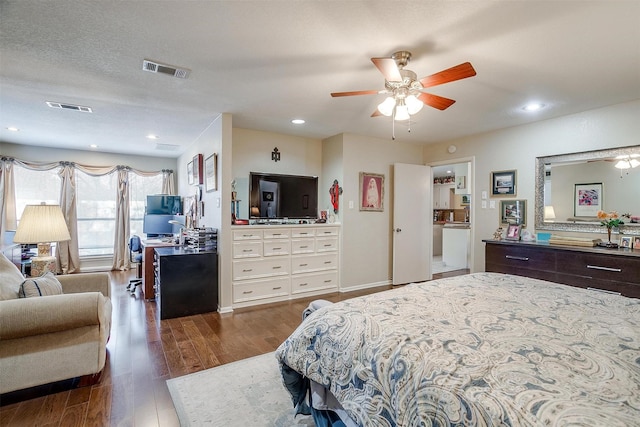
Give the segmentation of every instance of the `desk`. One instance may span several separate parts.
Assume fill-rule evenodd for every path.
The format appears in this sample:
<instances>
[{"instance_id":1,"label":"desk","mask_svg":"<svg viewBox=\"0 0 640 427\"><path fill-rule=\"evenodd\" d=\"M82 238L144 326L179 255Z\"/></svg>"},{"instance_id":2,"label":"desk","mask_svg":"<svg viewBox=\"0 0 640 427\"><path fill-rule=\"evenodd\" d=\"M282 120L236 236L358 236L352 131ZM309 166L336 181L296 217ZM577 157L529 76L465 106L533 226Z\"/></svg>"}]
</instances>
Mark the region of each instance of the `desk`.
<instances>
[{"instance_id":1,"label":"desk","mask_svg":"<svg viewBox=\"0 0 640 427\"><path fill-rule=\"evenodd\" d=\"M142 286L143 296L145 299L152 300L155 298L154 280L154 250L158 247L170 247L179 246L173 242L167 242L155 239L157 240L142 240L141 242L143 250L142 255Z\"/></svg>"},{"instance_id":2,"label":"desk","mask_svg":"<svg viewBox=\"0 0 640 427\"><path fill-rule=\"evenodd\" d=\"M198 249L193 249L182 247L162 247L155 248L156 266L155 273L157 314L160 319L166 319L216 311L218 307L218 279L217 254L216 250Z\"/></svg>"}]
</instances>

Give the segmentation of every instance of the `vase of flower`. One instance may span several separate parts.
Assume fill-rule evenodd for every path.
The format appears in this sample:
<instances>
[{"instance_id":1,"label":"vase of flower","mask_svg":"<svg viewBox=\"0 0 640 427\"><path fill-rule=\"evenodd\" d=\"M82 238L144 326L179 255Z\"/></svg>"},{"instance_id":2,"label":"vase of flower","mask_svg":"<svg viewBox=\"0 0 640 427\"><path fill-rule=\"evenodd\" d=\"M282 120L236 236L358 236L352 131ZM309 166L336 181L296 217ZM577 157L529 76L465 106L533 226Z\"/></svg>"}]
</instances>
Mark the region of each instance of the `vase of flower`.
<instances>
[{"instance_id":1,"label":"vase of flower","mask_svg":"<svg viewBox=\"0 0 640 427\"><path fill-rule=\"evenodd\" d=\"M608 240L605 242L598 245L609 248L617 248L619 244L611 242L611 237L612 229L619 226L625 224L622 220L623 217L630 217L630 214L624 214L620 215L615 211L610 212L598 211L597 216L602 226L606 227Z\"/></svg>"}]
</instances>

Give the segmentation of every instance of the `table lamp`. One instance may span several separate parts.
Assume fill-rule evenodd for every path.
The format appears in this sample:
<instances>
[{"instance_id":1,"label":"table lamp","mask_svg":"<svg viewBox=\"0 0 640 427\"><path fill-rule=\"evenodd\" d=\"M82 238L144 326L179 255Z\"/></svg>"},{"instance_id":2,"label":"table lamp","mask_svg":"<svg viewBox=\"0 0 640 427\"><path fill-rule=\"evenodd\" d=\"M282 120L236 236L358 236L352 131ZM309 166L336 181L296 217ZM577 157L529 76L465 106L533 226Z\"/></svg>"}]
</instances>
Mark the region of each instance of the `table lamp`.
<instances>
[{"instance_id":1,"label":"table lamp","mask_svg":"<svg viewBox=\"0 0 640 427\"><path fill-rule=\"evenodd\" d=\"M544 207L544 220L550 222L554 222L552 221L556 218L555 213L553 206L549 205L545 206Z\"/></svg>"},{"instance_id":2,"label":"table lamp","mask_svg":"<svg viewBox=\"0 0 640 427\"><path fill-rule=\"evenodd\" d=\"M40 205L27 205L24 210L20 220L13 240L15 243L28 244L32 244L37 243L38 253L36 257L31 258L31 277L40 276L49 271L55 273L56 267L55 257L51 256L51 242L67 241L71 239L62 211L59 205L50 205L42 204Z\"/></svg>"}]
</instances>

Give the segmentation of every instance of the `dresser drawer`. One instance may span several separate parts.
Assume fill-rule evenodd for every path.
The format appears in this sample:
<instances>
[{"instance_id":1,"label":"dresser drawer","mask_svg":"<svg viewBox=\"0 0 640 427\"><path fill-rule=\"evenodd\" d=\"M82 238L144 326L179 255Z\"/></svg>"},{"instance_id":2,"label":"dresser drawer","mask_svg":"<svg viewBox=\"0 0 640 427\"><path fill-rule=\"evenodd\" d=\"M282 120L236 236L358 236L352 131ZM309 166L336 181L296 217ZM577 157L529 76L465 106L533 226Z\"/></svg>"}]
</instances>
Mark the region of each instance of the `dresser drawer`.
<instances>
[{"instance_id":1,"label":"dresser drawer","mask_svg":"<svg viewBox=\"0 0 640 427\"><path fill-rule=\"evenodd\" d=\"M263 246L261 241L239 241L233 243L233 258L237 259L242 258L262 257L262 250Z\"/></svg>"},{"instance_id":2,"label":"dresser drawer","mask_svg":"<svg viewBox=\"0 0 640 427\"><path fill-rule=\"evenodd\" d=\"M605 280L640 284L640 259L638 258L619 256L609 256L601 254L579 253L572 253L560 252L557 256L557 261L563 273L571 274Z\"/></svg>"},{"instance_id":3,"label":"dresser drawer","mask_svg":"<svg viewBox=\"0 0 640 427\"><path fill-rule=\"evenodd\" d=\"M311 228L304 228L302 229L293 229L291 235L292 238L309 237L314 237L315 235L315 229Z\"/></svg>"},{"instance_id":4,"label":"dresser drawer","mask_svg":"<svg viewBox=\"0 0 640 427\"><path fill-rule=\"evenodd\" d=\"M292 276L291 283L291 293L295 294L313 291L337 288L338 286L338 276L337 271L330 271L330 272L307 274Z\"/></svg>"},{"instance_id":5,"label":"dresser drawer","mask_svg":"<svg viewBox=\"0 0 640 427\"><path fill-rule=\"evenodd\" d=\"M266 239L288 239L290 236L290 230L286 229L275 229L271 230L263 230L263 238Z\"/></svg>"},{"instance_id":6,"label":"dresser drawer","mask_svg":"<svg viewBox=\"0 0 640 427\"><path fill-rule=\"evenodd\" d=\"M332 253L330 254L301 256L292 256L291 265L292 274L304 273L309 272L325 270L337 269L338 261L337 253Z\"/></svg>"},{"instance_id":7,"label":"dresser drawer","mask_svg":"<svg viewBox=\"0 0 640 427\"><path fill-rule=\"evenodd\" d=\"M234 303L238 303L260 299L287 296L290 294L290 281L289 277L281 277L277 278L249 281L245 281L238 283L234 283L233 290L233 295Z\"/></svg>"},{"instance_id":8,"label":"dresser drawer","mask_svg":"<svg viewBox=\"0 0 640 427\"><path fill-rule=\"evenodd\" d=\"M267 277L272 276L288 275L290 271L289 257L272 257L267 259L253 260L247 260L233 261L233 281Z\"/></svg>"},{"instance_id":9,"label":"dresser drawer","mask_svg":"<svg viewBox=\"0 0 640 427\"><path fill-rule=\"evenodd\" d=\"M298 254L315 253L315 239L311 238L304 238L300 239L291 239L291 254Z\"/></svg>"},{"instance_id":10,"label":"dresser drawer","mask_svg":"<svg viewBox=\"0 0 640 427\"><path fill-rule=\"evenodd\" d=\"M318 253L325 252L332 252L338 250L338 241L337 237L326 238L316 238L316 250Z\"/></svg>"},{"instance_id":11,"label":"dresser drawer","mask_svg":"<svg viewBox=\"0 0 640 427\"><path fill-rule=\"evenodd\" d=\"M263 232L260 230L254 230L247 229L243 230L233 230L233 241L246 240L261 240L263 237Z\"/></svg>"},{"instance_id":12,"label":"dresser drawer","mask_svg":"<svg viewBox=\"0 0 640 427\"><path fill-rule=\"evenodd\" d=\"M265 240L263 244L263 253L265 257L283 255L288 255L290 252L290 244L289 240Z\"/></svg>"},{"instance_id":13,"label":"dresser drawer","mask_svg":"<svg viewBox=\"0 0 640 427\"><path fill-rule=\"evenodd\" d=\"M507 266L518 269L528 269L554 271L556 270L556 257L553 251L531 247L522 247L495 245L487 245L486 250L486 264Z\"/></svg>"},{"instance_id":14,"label":"dresser drawer","mask_svg":"<svg viewBox=\"0 0 640 427\"><path fill-rule=\"evenodd\" d=\"M338 228L332 227L330 228L319 228L315 229L315 234L317 237L321 237L338 236Z\"/></svg>"}]
</instances>

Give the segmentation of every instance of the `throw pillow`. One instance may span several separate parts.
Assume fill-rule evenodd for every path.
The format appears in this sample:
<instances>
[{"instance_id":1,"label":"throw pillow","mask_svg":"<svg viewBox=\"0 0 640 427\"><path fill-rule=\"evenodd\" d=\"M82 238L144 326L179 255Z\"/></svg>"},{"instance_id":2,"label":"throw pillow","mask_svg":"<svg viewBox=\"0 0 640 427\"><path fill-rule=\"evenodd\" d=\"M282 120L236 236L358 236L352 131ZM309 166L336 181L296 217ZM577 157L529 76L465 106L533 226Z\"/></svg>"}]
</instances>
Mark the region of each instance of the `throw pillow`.
<instances>
[{"instance_id":1,"label":"throw pillow","mask_svg":"<svg viewBox=\"0 0 640 427\"><path fill-rule=\"evenodd\" d=\"M29 278L23 281L20 287L19 296L23 298L54 295L58 295L62 294L62 287L59 281L50 271L41 276L36 278Z\"/></svg>"},{"instance_id":2,"label":"throw pillow","mask_svg":"<svg viewBox=\"0 0 640 427\"><path fill-rule=\"evenodd\" d=\"M0 253L0 301L4 300L15 299L19 297L19 292L20 286L24 279L24 277L20 271L4 254Z\"/></svg>"}]
</instances>

